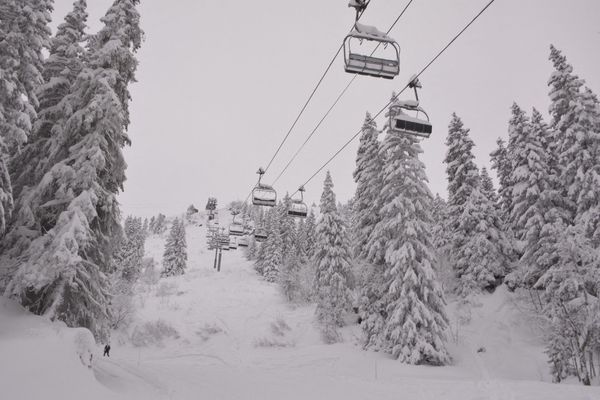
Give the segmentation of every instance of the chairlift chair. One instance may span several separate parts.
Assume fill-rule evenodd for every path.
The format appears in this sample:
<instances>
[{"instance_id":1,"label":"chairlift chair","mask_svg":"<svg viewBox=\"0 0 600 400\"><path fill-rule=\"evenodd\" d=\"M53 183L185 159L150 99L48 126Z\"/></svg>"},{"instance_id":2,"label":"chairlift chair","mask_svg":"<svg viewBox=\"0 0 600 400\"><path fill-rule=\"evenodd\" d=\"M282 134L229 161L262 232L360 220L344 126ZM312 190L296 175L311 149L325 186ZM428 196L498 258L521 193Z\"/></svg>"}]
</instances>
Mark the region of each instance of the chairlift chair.
<instances>
[{"instance_id":1,"label":"chairlift chair","mask_svg":"<svg viewBox=\"0 0 600 400\"><path fill-rule=\"evenodd\" d=\"M248 247L249 243L248 237L247 236L243 236L238 239L238 246L241 247Z\"/></svg>"},{"instance_id":2,"label":"chairlift chair","mask_svg":"<svg viewBox=\"0 0 600 400\"><path fill-rule=\"evenodd\" d=\"M276 206L277 196L276 192L272 186L260 182L265 172L261 167L257 172L259 176L258 182L252 192L252 201L253 205L272 207Z\"/></svg>"},{"instance_id":3,"label":"chairlift chair","mask_svg":"<svg viewBox=\"0 0 600 400\"><path fill-rule=\"evenodd\" d=\"M232 224L229 225L229 234L233 236L243 236L244 234L244 226L240 223L236 222L236 216L239 214L235 212Z\"/></svg>"},{"instance_id":4,"label":"chairlift chair","mask_svg":"<svg viewBox=\"0 0 600 400\"><path fill-rule=\"evenodd\" d=\"M392 79L400 73L400 47L396 41L374 27L360 24L357 22L352 30L345 38L343 43L344 47L344 53L345 71L350 73L388 79ZM388 55L384 58L359 53L352 48L352 44L356 42L363 43L364 41L376 43L385 48L392 47L387 50Z\"/></svg>"},{"instance_id":5,"label":"chairlift chair","mask_svg":"<svg viewBox=\"0 0 600 400\"><path fill-rule=\"evenodd\" d=\"M425 138L429 138L432 132L432 125L428 115L420 105L418 96L417 89L422 87L417 77L414 76L410 78L409 87L414 88L416 100L412 100L398 101L390 107L391 111L390 122L390 128L392 132ZM426 119L419 118L420 112L424 115ZM414 116L407 114L406 112L414 113Z\"/></svg>"},{"instance_id":6,"label":"chairlift chair","mask_svg":"<svg viewBox=\"0 0 600 400\"><path fill-rule=\"evenodd\" d=\"M302 185L298 190L300 193L302 199L291 199L288 209L288 215L296 217L305 218L308 213L308 209L307 205L303 202L303 194L305 190Z\"/></svg>"},{"instance_id":7,"label":"chairlift chair","mask_svg":"<svg viewBox=\"0 0 600 400\"><path fill-rule=\"evenodd\" d=\"M257 243L258 242L263 242L267 240L268 239L268 235L265 229L260 228L262 229L256 229L254 233L254 237Z\"/></svg>"}]
</instances>

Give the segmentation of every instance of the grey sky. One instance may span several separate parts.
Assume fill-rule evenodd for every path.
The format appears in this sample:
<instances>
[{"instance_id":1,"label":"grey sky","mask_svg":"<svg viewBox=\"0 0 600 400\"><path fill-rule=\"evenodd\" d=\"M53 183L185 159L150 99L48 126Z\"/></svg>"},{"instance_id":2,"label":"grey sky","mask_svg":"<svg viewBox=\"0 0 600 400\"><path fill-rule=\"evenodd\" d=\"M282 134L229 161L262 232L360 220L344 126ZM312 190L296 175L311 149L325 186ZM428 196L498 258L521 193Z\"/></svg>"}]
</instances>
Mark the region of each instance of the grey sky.
<instances>
[{"instance_id":1,"label":"grey sky","mask_svg":"<svg viewBox=\"0 0 600 400\"><path fill-rule=\"evenodd\" d=\"M265 166L353 21L353 10L346 7L348 0L264 1L143 0L140 9L147 40L139 54L138 83L132 87L132 123L129 131L133 144L125 153L129 165L125 192L120 196L123 212L144 215L181 213L191 202L202 208L208 196L216 196L222 203L236 199L244 199L256 180L255 169ZM498 0L422 77L421 104L429 111L435 129L432 137L422 143L432 192L445 193L444 142L451 113L455 110L472 133L478 164L487 166L497 137L505 135L513 100L529 111L534 106L547 115L548 102L546 82L552 69L548 59L550 42L562 50L577 72L596 93L600 95L600 2L596 0ZM377 112L389 99L392 91L403 87L409 77L420 69L488 0L415 0L391 34L401 46L401 75L392 81L360 77L276 186L280 193L292 192L361 127L366 110ZM265 183L274 179L351 77L343 71L343 61L339 59L265 178ZM357 143L353 144L330 165L339 200L347 200L354 192L352 177ZM373 0L361 22L387 30L408 0ZM91 32L98 30L99 20L113 0L89 0L91 17L89 23ZM324 172L305 188L308 201L319 201ZM71 6L72 0L56 0L55 23L60 22ZM382 116L376 121L383 126Z\"/></svg>"}]
</instances>

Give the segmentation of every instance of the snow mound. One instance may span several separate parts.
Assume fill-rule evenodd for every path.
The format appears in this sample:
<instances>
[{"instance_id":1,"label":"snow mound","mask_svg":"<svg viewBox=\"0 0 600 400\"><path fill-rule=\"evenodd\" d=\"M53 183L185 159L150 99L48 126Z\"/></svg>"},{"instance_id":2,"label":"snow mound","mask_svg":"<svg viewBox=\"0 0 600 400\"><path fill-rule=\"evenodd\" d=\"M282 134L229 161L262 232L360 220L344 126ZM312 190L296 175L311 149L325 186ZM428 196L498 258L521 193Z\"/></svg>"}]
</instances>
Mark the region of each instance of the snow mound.
<instances>
[{"instance_id":1,"label":"snow mound","mask_svg":"<svg viewBox=\"0 0 600 400\"><path fill-rule=\"evenodd\" d=\"M119 398L104 387L96 380L92 368L101 353L90 331L82 328L68 328L62 323L49 321L41 317L32 315L13 301L0 297L0 391L2 399L78 399L103 400Z\"/></svg>"}]
</instances>

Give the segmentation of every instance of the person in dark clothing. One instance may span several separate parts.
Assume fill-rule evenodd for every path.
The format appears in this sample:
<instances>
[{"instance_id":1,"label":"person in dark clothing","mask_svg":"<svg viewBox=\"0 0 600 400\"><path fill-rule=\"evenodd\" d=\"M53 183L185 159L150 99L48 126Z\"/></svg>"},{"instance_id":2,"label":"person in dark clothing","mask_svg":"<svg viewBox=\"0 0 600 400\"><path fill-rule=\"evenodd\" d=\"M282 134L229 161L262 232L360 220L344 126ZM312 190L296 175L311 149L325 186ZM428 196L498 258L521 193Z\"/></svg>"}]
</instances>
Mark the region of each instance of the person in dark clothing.
<instances>
[{"instance_id":1,"label":"person in dark clothing","mask_svg":"<svg viewBox=\"0 0 600 400\"><path fill-rule=\"evenodd\" d=\"M109 344L106 344L104 348L104 356L106 356L110 357L110 354L109 354L111 347Z\"/></svg>"}]
</instances>

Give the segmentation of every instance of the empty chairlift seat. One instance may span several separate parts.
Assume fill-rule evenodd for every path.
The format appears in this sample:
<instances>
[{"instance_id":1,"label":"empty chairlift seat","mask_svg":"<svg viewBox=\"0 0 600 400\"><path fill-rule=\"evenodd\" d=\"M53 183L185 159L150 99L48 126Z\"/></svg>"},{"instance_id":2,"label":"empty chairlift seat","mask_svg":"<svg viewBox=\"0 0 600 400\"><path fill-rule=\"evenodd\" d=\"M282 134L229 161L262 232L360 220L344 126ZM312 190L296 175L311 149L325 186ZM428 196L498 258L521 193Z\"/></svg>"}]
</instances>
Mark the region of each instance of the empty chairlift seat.
<instances>
[{"instance_id":1,"label":"empty chairlift seat","mask_svg":"<svg viewBox=\"0 0 600 400\"><path fill-rule=\"evenodd\" d=\"M306 204L301 200L292 200L290 203L288 210L288 215L292 215L291 216L304 218L307 216L308 212L308 208Z\"/></svg>"},{"instance_id":2,"label":"empty chairlift seat","mask_svg":"<svg viewBox=\"0 0 600 400\"><path fill-rule=\"evenodd\" d=\"M410 100L408 101L400 101L390 107L397 112L391 112L390 120L390 126L393 132L405 134L418 137L429 138L432 132L432 125L427 114L419 105L417 101ZM408 114L405 112L413 112L417 115L413 116ZM419 118L420 113L424 115L426 119Z\"/></svg>"},{"instance_id":3,"label":"empty chairlift seat","mask_svg":"<svg viewBox=\"0 0 600 400\"><path fill-rule=\"evenodd\" d=\"M233 236L242 236L245 234L243 225L236 223L232 223L229 227L229 234Z\"/></svg>"},{"instance_id":4,"label":"empty chairlift seat","mask_svg":"<svg viewBox=\"0 0 600 400\"><path fill-rule=\"evenodd\" d=\"M252 203L255 205L272 207L276 206L277 196L276 192L271 186L264 184L260 183L252 190Z\"/></svg>"},{"instance_id":5,"label":"empty chairlift seat","mask_svg":"<svg viewBox=\"0 0 600 400\"><path fill-rule=\"evenodd\" d=\"M248 247L249 243L248 237L247 236L243 236L238 239L238 246L241 247Z\"/></svg>"},{"instance_id":6,"label":"empty chairlift seat","mask_svg":"<svg viewBox=\"0 0 600 400\"><path fill-rule=\"evenodd\" d=\"M349 73L392 79L400 73L400 48L396 41L374 27L369 26L356 23L355 27L346 37L344 41L344 49L345 71ZM372 42L379 46L381 52L387 55L384 57L375 57L371 55L363 54L352 48L354 42L362 43L363 41ZM365 52L367 46L358 46ZM371 54L374 52L374 46Z\"/></svg>"},{"instance_id":7,"label":"empty chairlift seat","mask_svg":"<svg viewBox=\"0 0 600 400\"><path fill-rule=\"evenodd\" d=\"M266 230L262 229L256 229L254 233L254 237L257 242L263 242L267 240L268 236Z\"/></svg>"}]
</instances>

